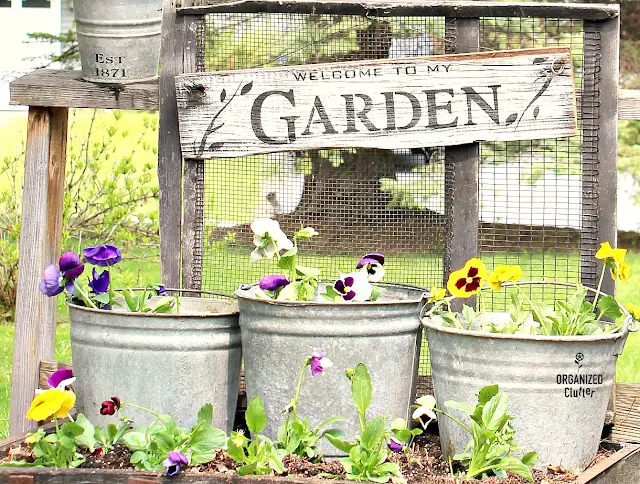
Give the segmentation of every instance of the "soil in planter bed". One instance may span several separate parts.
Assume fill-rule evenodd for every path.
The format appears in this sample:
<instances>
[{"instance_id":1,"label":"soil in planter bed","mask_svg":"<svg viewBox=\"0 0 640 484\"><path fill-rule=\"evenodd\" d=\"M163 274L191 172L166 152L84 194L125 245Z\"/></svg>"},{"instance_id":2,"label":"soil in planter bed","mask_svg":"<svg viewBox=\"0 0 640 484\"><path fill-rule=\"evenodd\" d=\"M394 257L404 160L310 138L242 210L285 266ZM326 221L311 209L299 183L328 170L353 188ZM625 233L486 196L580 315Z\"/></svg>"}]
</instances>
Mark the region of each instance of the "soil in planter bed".
<instances>
[{"instance_id":1,"label":"soil in planter bed","mask_svg":"<svg viewBox=\"0 0 640 484\"><path fill-rule=\"evenodd\" d=\"M472 483L499 484L518 484L528 482L515 474L510 474L508 478L492 477L482 481L473 479L467 480L451 475L448 464L442 457L437 436L428 434L418 437L410 453L393 455L391 459L400 465L404 477L391 479L392 484L453 484ZM288 457L284 459L285 476L296 477L333 476L339 479L345 477L343 468L339 461L323 461L316 463L295 457ZM131 454L125 446L119 445L112 452L104 453L89 455L80 468L115 469L134 469L133 465L129 463ZM187 468L186 474L236 474L237 464L223 451L218 451L215 459L211 462L199 466ZM550 466L547 470L534 470L534 479L536 484L566 483L574 481L576 476L558 467ZM8 456L0 456L0 463L8 461L12 457L16 460L30 457L30 451L25 445L10 450ZM614 451L601 449L595 461L602 460Z\"/></svg>"}]
</instances>

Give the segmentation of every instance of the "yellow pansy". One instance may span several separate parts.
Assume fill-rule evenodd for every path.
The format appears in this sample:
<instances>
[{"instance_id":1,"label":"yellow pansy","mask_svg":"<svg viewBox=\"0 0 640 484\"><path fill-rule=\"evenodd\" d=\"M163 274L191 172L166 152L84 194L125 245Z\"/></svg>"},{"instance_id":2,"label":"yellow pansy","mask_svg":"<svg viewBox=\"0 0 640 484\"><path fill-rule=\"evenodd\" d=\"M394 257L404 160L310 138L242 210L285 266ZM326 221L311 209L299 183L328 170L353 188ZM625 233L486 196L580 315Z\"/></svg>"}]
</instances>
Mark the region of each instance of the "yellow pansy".
<instances>
[{"instance_id":1,"label":"yellow pansy","mask_svg":"<svg viewBox=\"0 0 640 484\"><path fill-rule=\"evenodd\" d=\"M611 272L612 279L618 279L622 283L626 282L629 278L631 274L630 263L623 262L616 266L616 270Z\"/></svg>"},{"instance_id":2,"label":"yellow pansy","mask_svg":"<svg viewBox=\"0 0 640 484\"><path fill-rule=\"evenodd\" d=\"M430 292L431 292L431 296L427 301L427 303L433 303L441 300L445 298L446 292L447 291L443 288L437 288L433 289L433 287Z\"/></svg>"},{"instance_id":3,"label":"yellow pansy","mask_svg":"<svg viewBox=\"0 0 640 484\"><path fill-rule=\"evenodd\" d=\"M68 416L69 412L73 407L75 403L76 397L73 392L66 390L61 390L57 388L53 388L45 391L35 396L29 409L26 415L27 418L37 421L42 421L47 420L55 415L58 418L64 418Z\"/></svg>"},{"instance_id":4,"label":"yellow pansy","mask_svg":"<svg viewBox=\"0 0 640 484\"><path fill-rule=\"evenodd\" d=\"M476 294L479 292L487 275L486 271L486 267L480 259L476 258L471 258L462 269L452 272L447 283L447 288L452 295L459 298L466 298Z\"/></svg>"},{"instance_id":5,"label":"yellow pansy","mask_svg":"<svg viewBox=\"0 0 640 484\"><path fill-rule=\"evenodd\" d=\"M492 290L496 291L500 291L504 282L517 282L522 277L523 273L519 265L499 265L488 277L488 283Z\"/></svg>"},{"instance_id":6,"label":"yellow pansy","mask_svg":"<svg viewBox=\"0 0 640 484\"><path fill-rule=\"evenodd\" d=\"M638 305L631 303L629 303L625 305L626 308L634 319L640 321L640 305Z\"/></svg>"},{"instance_id":7,"label":"yellow pansy","mask_svg":"<svg viewBox=\"0 0 640 484\"><path fill-rule=\"evenodd\" d=\"M607 259L614 259L614 250L608 241L607 242L601 243L601 246L598 250L595 255L595 258L602 260Z\"/></svg>"}]
</instances>

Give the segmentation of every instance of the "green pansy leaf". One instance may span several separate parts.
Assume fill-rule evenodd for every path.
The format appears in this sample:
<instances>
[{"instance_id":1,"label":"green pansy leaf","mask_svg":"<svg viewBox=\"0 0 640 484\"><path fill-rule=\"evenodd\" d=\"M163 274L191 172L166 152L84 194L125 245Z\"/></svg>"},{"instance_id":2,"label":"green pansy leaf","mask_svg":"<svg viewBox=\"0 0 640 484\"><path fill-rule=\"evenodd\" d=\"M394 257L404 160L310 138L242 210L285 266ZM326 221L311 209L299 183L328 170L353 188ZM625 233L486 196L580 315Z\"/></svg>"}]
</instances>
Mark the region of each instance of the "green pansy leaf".
<instances>
[{"instance_id":1,"label":"green pansy leaf","mask_svg":"<svg viewBox=\"0 0 640 484\"><path fill-rule=\"evenodd\" d=\"M122 438L124 444L130 451L134 452L138 450L145 450L147 445L145 433L141 431L133 431L124 435L123 440Z\"/></svg>"},{"instance_id":2,"label":"green pansy leaf","mask_svg":"<svg viewBox=\"0 0 640 484\"><path fill-rule=\"evenodd\" d=\"M602 295L597 304L598 307L605 317L616 319L622 316L622 312L616 300L612 297L608 295Z\"/></svg>"},{"instance_id":3,"label":"green pansy leaf","mask_svg":"<svg viewBox=\"0 0 640 484\"><path fill-rule=\"evenodd\" d=\"M259 433L266 427L266 415L261 397L255 396L248 405L245 416L247 426L252 433Z\"/></svg>"},{"instance_id":4,"label":"green pansy leaf","mask_svg":"<svg viewBox=\"0 0 640 484\"><path fill-rule=\"evenodd\" d=\"M352 443L342 438L344 436L344 432L332 429L324 432L324 437L335 447L340 451L349 453L354 446Z\"/></svg>"},{"instance_id":5,"label":"green pansy leaf","mask_svg":"<svg viewBox=\"0 0 640 484\"><path fill-rule=\"evenodd\" d=\"M363 363L359 363L356 368L354 375L351 380L351 389L353 402L358 412L364 416L371 403L372 395L372 388L370 376L367 368Z\"/></svg>"},{"instance_id":6,"label":"green pansy leaf","mask_svg":"<svg viewBox=\"0 0 640 484\"><path fill-rule=\"evenodd\" d=\"M533 451L525 454L521 459L522 463L529 467L533 466L537 460L538 456L537 452Z\"/></svg>"},{"instance_id":7,"label":"green pansy leaf","mask_svg":"<svg viewBox=\"0 0 640 484\"><path fill-rule=\"evenodd\" d=\"M95 446L97 442L96 437L96 430L84 414L78 414L76 419L76 423L84 429L83 433L75 437L75 441L77 445L87 448L91 452L95 452Z\"/></svg>"},{"instance_id":8,"label":"green pansy leaf","mask_svg":"<svg viewBox=\"0 0 640 484\"><path fill-rule=\"evenodd\" d=\"M379 444L383 437L385 430L385 423L383 417L377 417L366 423L361 437L361 445L367 450L371 451L378 447Z\"/></svg>"},{"instance_id":9,"label":"green pansy leaf","mask_svg":"<svg viewBox=\"0 0 640 484\"><path fill-rule=\"evenodd\" d=\"M481 389L478 395L478 401L480 405L484 405L499 392L498 385L485 386L485 387Z\"/></svg>"},{"instance_id":10,"label":"green pansy leaf","mask_svg":"<svg viewBox=\"0 0 640 484\"><path fill-rule=\"evenodd\" d=\"M213 420L214 411L212 403L208 403L203 405L201 409L199 410L197 418L199 423L201 423L204 428L210 428L212 424Z\"/></svg>"}]
</instances>

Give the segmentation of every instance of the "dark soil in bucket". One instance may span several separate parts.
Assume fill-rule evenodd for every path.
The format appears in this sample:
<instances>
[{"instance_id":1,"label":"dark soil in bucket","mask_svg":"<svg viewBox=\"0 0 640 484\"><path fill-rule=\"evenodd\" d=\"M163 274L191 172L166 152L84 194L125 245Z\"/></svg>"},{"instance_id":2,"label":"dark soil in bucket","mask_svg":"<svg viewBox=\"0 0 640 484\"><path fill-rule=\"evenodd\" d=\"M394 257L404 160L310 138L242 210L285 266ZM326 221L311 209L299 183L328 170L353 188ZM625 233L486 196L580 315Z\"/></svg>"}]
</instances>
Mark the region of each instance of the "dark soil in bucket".
<instances>
[{"instance_id":1,"label":"dark soil in bucket","mask_svg":"<svg viewBox=\"0 0 640 484\"><path fill-rule=\"evenodd\" d=\"M510 474L508 478L493 477L483 480L466 480L451 474L448 463L442 459L438 436L428 434L418 437L411 450L406 454L394 454L391 459L400 465L404 477L391 479L391 484L459 484L466 483L513 484L527 483L526 480L514 474ZM336 479L345 479L344 470L339 461L334 460L315 463L295 457L287 457L284 461L285 472L283 476L296 478L313 477L332 477ZM90 455L80 468L103 469L122 469L131 470L135 467L129 462L131 454L124 446L119 445L109 453ZM206 476L216 474L227 477L236 474L236 463L223 451L218 451L215 460L206 464L187 468L185 472L190 475ZM559 467L550 466L547 470L534 470L534 479L536 484L546 484L572 482L576 479L575 475ZM30 453L28 447L24 446L10 450L9 455L15 459L28 458ZM615 451L601 449L594 462L604 459ZM6 462L10 457L0 457L0 463ZM459 470L454 467L454 473Z\"/></svg>"}]
</instances>

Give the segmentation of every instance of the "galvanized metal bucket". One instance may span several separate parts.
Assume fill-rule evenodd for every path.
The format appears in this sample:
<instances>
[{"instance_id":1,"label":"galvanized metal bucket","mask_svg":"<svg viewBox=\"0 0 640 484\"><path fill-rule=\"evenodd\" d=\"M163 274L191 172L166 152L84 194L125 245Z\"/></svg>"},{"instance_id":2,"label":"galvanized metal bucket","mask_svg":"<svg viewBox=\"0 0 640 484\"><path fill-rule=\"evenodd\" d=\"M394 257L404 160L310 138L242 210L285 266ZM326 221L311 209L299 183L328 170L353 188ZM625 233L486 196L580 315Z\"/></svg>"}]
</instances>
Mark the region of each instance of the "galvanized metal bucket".
<instances>
[{"instance_id":1,"label":"galvanized metal bucket","mask_svg":"<svg viewBox=\"0 0 640 484\"><path fill-rule=\"evenodd\" d=\"M480 389L487 385L497 384L507 395L509 403L509 414L515 417L516 440L524 451L537 451L539 455L536 467L542 468L552 463L577 472L584 470L596 455L614 382L617 356L622 352L632 321L626 310L622 308L627 317L622 332L592 336L553 336L497 334L480 331L444 327L427 317L422 319L429 347L434 391L438 407L458 417L467 417L444 407L444 401L452 400L475 404ZM463 451L470 438L469 434L445 416L439 416L438 421L442 451L446 457ZM537 282L524 282L519 284L542 284ZM566 283L547 283L545 284L571 285ZM492 317L491 312L484 317Z\"/></svg>"},{"instance_id":2,"label":"galvanized metal bucket","mask_svg":"<svg viewBox=\"0 0 640 484\"><path fill-rule=\"evenodd\" d=\"M244 369L248 400L258 395L263 399L267 416L267 426L264 432L269 438L276 438L278 426L284 422L286 415L283 411L294 395L297 379L302 364L315 348L321 349L335 365L319 376L311 377L310 372L305 374L300 394L299 416L310 418L311 425L316 425L329 416L343 416L349 421L333 424L332 428L342 428L350 439L359 433L357 413L351 400L350 383L344 370L361 362L366 364L370 372L373 386L373 398L369 414L408 418L416 383L421 338L419 315L426 290L417 287L385 284L383 294L376 302L348 303L334 303L326 301L294 302L259 299L255 297L255 286L243 286L237 291L244 356ZM322 440L319 448L328 457L340 455L338 450Z\"/></svg>"},{"instance_id":3,"label":"galvanized metal bucket","mask_svg":"<svg viewBox=\"0 0 640 484\"><path fill-rule=\"evenodd\" d=\"M196 423L198 410L209 401L214 407L214 426L230 432L233 426L238 396L242 354L237 306L236 302L202 298L180 297L180 314L131 313L120 310L98 310L69 304L71 323L71 343L73 370L77 380L74 386L77 394L76 408L95 424L103 426L118 421L118 415L110 417L99 415L101 403L115 395L122 400L146 407L154 411L172 415L180 426L188 427ZM128 406L119 413L131 418L138 424L149 424L155 419L147 413Z\"/></svg>"},{"instance_id":4,"label":"galvanized metal bucket","mask_svg":"<svg viewBox=\"0 0 640 484\"><path fill-rule=\"evenodd\" d=\"M152 80L157 77L159 64L162 14L162 0L74 0L73 4L83 76L88 81L102 83L116 83L120 84Z\"/></svg>"}]
</instances>

